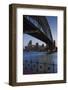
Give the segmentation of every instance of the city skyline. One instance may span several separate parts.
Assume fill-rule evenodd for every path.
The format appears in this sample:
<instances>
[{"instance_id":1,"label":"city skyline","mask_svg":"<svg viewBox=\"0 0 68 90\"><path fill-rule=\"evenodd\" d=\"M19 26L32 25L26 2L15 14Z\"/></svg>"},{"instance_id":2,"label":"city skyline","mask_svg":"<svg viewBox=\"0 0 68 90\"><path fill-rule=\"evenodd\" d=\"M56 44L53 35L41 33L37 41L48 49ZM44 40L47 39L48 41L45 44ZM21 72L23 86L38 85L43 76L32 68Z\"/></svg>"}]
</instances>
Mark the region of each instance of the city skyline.
<instances>
[{"instance_id":1,"label":"city skyline","mask_svg":"<svg viewBox=\"0 0 68 90\"><path fill-rule=\"evenodd\" d=\"M50 27L53 39L54 40L55 40L57 44L57 17L55 16L46 16L48 23ZM24 47L27 46L28 42L31 40L33 41L31 42L35 45L38 41L39 45L45 44L43 45L46 46L46 45L47 44L41 41L42 40L37 39L34 37L27 34L23 34L24 42Z\"/></svg>"}]
</instances>

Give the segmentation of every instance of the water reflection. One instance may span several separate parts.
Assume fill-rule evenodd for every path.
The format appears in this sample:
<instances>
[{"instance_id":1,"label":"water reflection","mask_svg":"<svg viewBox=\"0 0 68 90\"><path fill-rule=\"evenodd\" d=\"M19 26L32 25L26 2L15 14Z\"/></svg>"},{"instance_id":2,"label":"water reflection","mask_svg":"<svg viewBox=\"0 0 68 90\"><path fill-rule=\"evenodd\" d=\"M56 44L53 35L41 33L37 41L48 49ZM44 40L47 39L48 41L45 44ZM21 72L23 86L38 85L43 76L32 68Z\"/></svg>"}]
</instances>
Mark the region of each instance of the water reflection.
<instances>
[{"instance_id":1,"label":"water reflection","mask_svg":"<svg viewBox=\"0 0 68 90\"><path fill-rule=\"evenodd\" d=\"M35 74L48 73L57 73L57 53L56 52L51 54L49 54L45 52L24 52L23 59L24 59L23 62L23 74Z\"/></svg>"}]
</instances>

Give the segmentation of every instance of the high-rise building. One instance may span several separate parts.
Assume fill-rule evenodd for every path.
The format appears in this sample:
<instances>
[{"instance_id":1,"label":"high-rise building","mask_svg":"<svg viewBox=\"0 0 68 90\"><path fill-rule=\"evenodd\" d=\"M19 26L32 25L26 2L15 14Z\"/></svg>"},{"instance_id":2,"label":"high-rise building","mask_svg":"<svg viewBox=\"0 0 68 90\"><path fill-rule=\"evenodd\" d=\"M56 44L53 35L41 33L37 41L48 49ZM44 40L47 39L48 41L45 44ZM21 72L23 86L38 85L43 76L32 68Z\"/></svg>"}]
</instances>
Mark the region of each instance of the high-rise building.
<instances>
[{"instance_id":1,"label":"high-rise building","mask_svg":"<svg viewBox=\"0 0 68 90\"><path fill-rule=\"evenodd\" d=\"M30 40L28 44L28 46L32 46L32 40Z\"/></svg>"},{"instance_id":2,"label":"high-rise building","mask_svg":"<svg viewBox=\"0 0 68 90\"><path fill-rule=\"evenodd\" d=\"M39 43L36 43L36 47L38 48L39 47Z\"/></svg>"},{"instance_id":3,"label":"high-rise building","mask_svg":"<svg viewBox=\"0 0 68 90\"><path fill-rule=\"evenodd\" d=\"M44 47L44 44L42 44L42 47Z\"/></svg>"}]
</instances>

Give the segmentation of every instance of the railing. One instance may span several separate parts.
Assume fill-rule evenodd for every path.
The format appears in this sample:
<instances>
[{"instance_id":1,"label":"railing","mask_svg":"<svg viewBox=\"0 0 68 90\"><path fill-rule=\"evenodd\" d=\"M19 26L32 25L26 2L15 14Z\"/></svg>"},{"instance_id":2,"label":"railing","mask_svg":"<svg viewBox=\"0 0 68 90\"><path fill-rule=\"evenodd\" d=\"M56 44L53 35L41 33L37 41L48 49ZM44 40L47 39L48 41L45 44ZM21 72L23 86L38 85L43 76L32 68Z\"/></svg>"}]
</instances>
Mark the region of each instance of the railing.
<instances>
[{"instance_id":1,"label":"railing","mask_svg":"<svg viewBox=\"0 0 68 90\"><path fill-rule=\"evenodd\" d=\"M46 63L42 62L44 63L38 61L36 62L35 62L31 60L30 61L26 60L23 62L23 74L35 74L48 73L57 73L57 64L52 63L48 63L44 62Z\"/></svg>"}]
</instances>

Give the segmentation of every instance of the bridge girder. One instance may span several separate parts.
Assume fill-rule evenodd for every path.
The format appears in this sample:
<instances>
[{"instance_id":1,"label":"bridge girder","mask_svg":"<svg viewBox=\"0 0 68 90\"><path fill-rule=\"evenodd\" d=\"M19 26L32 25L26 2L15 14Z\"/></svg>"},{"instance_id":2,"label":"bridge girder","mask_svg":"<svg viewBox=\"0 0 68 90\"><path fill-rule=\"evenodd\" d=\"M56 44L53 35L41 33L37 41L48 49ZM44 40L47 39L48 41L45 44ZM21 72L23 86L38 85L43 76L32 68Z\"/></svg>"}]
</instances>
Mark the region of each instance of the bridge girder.
<instances>
[{"instance_id":1,"label":"bridge girder","mask_svg":"<svg viewBox=\"0 0 68 90\"><path fill-rule=\"evenodd\" d=\"M47 37L45 33L40 30L41 29L37 27L32 23L25 17L23 17L23 32L36 38L44 42L51 47L53 45L53 41L52 41ZM50 32L50 34L51 34L51 33ZM51 38L52 38L52 37L51 36Z\"/></svg>"}]
</instances>

